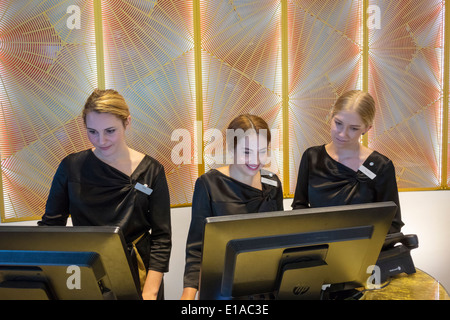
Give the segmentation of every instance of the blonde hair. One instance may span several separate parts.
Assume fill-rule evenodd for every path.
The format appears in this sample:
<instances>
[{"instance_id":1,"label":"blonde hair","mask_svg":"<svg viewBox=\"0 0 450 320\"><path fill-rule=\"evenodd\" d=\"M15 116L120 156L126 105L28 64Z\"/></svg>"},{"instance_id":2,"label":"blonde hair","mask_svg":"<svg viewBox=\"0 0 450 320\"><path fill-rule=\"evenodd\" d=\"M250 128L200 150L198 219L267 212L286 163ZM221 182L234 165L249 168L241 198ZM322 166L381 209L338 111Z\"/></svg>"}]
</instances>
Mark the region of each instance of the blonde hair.
<instances>
[{"instance_id":1,"label":"blonde hair","mask_svg":"<svg viewBox=\"0 0 450 320\"><path fill-rule=\"evenodd\" d=\"M376 108L375 107L375 102L373 98L369 93L359 90L352 90L346 92L339 97L336 101L331 111L331 118L341 111L356 111L367 128L372 125L375 117Z\"/></svg>"},{"instance_id":2,"label":"blonde hair","mask_svg":"<svg viewBox=\"0 0 450 320\"><path fill-rule=\"evenodd\" d=\"M121 119L125 127L126 121L127 121L130 114L128 106L125 101L124 97L115 90L111 89L103 90L98 89L94 89L90 96L86 100L82 113L82 117L85 124L86 124L86 115L90 112L105 113L109 113L114 115Z\"/></svg>"}]
</instances>

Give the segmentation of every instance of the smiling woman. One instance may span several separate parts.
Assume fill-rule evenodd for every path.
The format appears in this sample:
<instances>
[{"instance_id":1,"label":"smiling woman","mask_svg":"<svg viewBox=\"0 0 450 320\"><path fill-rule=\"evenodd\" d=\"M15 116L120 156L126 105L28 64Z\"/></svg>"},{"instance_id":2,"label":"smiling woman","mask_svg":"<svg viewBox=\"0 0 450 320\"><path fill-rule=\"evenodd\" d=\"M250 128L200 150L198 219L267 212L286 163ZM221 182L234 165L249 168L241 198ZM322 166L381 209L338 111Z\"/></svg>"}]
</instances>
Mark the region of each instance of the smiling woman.
<instances>
[{"instance_id":1,"label":"smiling woman","mask_svg":"<svg viewBox=\"0 0 450 320\"><path fill-rule=\"evenodd\" d=\"M229 164L209 171L198 178L195 185L192 207L192 217L186 247L186 261L184 279L184 287L182 299L194 299L198 289L200 269L204 223L206 217L274 211L283 211L283 195L281 183L277 175L263 169L267 155L268 145L270 141L270 131L266 122L261 118L254 115L245 114L237 117L229 123L227 131L228 154L231 155L233 161Z\"/></svg>"},{"instance_id":2,"label":"smiling woman","mask_svg":"<svg viewBox=\"0 0 450 320\"><path fill-rule=\"evenodd\" d=\"M271 141L271 136L269 128L266 122L261 118L257 116L248 114L244 114L235 118L229 125L227 129L227 136L228 152L232 158L231 165L216 169L223 173L232 177L237 180L259 189L261 189L261 182L260 169L266 164L267 158L268 146Z\"/></svg>"},{"instance_id":3,"label":"smiling woman","mask_svg":"<svg viewBox=\"0 0 450 320\"><path fill-rule=\"evenodd\" d=\"M88 97L83 110L82 115L87 131L89 140L94 146L93 151L96 156L110 165L120 170L129 175L133 172L144 155L135 151L128 147L125 138L125 131L130 127L131 118L129 110L124 98L116 90L101 90L95 89L92 94Z\"/></svg>"}]
</instances>

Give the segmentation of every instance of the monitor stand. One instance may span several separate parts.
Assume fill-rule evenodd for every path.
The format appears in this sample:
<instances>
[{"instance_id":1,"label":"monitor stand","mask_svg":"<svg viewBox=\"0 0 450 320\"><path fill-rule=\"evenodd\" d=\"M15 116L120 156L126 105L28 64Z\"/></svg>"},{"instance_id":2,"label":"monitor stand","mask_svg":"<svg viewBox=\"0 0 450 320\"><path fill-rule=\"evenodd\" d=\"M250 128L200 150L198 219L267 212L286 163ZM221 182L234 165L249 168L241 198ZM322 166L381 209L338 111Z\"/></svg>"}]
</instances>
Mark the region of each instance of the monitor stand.
<instances>
[{"instance_id":1,"label":"monitor stand","mask_svg":"<svg viewBox=\"0 0 450 320\"><path fill-rule=\"evenodd\" d=\"M322 292L323 278L319 275L323 275L328 265L322 260L311 260L301 262L285 264L280 270L279 283L276 299L283 300L305 299L306 300L320 300L322 296Z\"/></svg>"},{"instance_id":2,"label":"monitor stand","mask_svg":"<svg viewBox=\"0 0 450 320\"><path fill-rule=\"evenodd\" d=\"M328 250L328 245L310 245L312 246L290 248L285 250L282 255L278 272L277 283L277 289L276 299L287 300L297 299L318 300L322 298L322 287L324 282L323 275L326 274L326 269L328 266L325 261Z\"/></svg>"}]
</instances>

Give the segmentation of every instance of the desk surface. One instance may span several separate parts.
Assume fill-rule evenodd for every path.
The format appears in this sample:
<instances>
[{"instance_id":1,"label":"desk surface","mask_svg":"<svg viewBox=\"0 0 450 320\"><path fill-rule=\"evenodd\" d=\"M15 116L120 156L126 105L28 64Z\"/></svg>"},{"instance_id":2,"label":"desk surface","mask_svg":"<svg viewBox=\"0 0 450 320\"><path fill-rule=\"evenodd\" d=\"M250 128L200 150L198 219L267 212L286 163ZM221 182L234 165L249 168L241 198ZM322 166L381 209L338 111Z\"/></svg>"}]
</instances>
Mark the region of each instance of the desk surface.
<instances>
[{"instance_id":1,"label":"desk surface","mask_svg":"<svg viewBox=\"0 0 450 320\"><path fill-rule=\"evenodd\" d=\"M366 291L361 300L450 300L450 297L443 286L438 281L428 274L416 268L416 273L408 275L404 273L392 277L390 283L384 288L378 290Z\"/></svg>"}]
</instances>

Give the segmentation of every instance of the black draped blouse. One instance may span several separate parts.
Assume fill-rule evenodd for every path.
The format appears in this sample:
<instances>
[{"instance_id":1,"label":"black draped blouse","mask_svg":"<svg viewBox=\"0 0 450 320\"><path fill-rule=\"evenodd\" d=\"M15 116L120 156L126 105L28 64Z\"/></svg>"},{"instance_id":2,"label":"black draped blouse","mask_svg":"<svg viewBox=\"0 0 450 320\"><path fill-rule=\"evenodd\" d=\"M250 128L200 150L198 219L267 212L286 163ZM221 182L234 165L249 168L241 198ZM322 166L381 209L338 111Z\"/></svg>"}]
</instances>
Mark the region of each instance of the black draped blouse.
<instances>
[{"instance_id":1,"label":"black draped blouse","mask_svg":"<svg viewBox=\"0 0 450 320\"><path fill-rule=\"evenodd\" d=\"M171 248L170 200L168 187L163 166L157 161L146 154L142 160L130 176L107 164L96 157L91 149L71 154L62 160L54 176L46 206L45 213L37 225L66 225L69 214L74 226L98 226L107 225L120 227L128 244L145 234L147 246L136 245L147 268L161 272L167 272ZM152 191L148 196L149 189L144 189L147 193L140 191L136 187L137 183L148 186ZM150 238L146 235L151 231Z\"/></svg>"},{"instance_id":2,"label":"black draped blouse","mask_svg":"<svg viewBox=\"0 0 450 320\"><path fill-rule=\"evenodd\" d=\"M184 287L190 287L198 289L203 235L205 218L215 216L275 211L283 211L283 195L281 183L277 175L261 170L261 176L262 190L258 189L234 179L226 175L215 169L213 169L198 178L195 184L192 206L192 215L186 248L186 261L184 277Z\"/></svg>"},{"instance_id":3,"label":"black draped blouse","mask_svg":"<svg viewBox=\"0 0 450 320\"><path fill-rule=\"evenodd\" d=\"M393 201L398 207L397 212L394 218L389 232L399 232L404 223L401 220L400 206L394 166L391 160L374 150L365 161L357 172L335 160L326 152L325 145L308 148L303 154L299 168L298 177L294 198L292 205L293 209L298 209L312 207L320 207L388 201Z\"/></svg>"}]
</instances>

